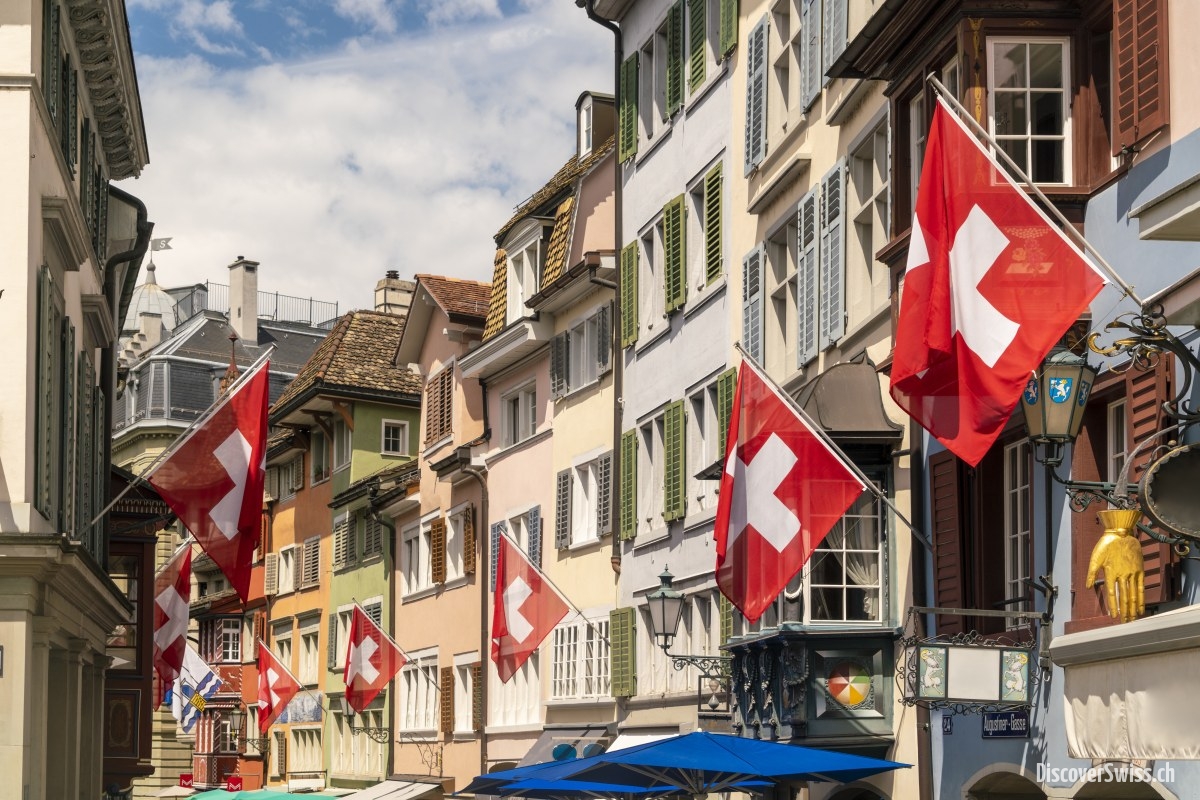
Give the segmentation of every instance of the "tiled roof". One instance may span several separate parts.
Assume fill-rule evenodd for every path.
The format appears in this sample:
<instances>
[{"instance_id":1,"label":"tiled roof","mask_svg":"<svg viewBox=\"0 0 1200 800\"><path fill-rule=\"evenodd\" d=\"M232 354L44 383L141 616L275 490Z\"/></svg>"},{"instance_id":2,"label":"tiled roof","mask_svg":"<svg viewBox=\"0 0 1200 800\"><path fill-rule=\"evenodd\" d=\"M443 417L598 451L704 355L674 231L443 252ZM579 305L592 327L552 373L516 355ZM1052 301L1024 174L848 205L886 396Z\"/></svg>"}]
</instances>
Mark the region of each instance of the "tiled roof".
<instances>
[{"instance_id":1,"label":"tiled roof","mask_svg":"<svg viewBox=\"0 0 1200 800\"><path fill-rule=\"evenodd\" d=\"M298 398L311 392L338 389L364 389L385 393L419 395L422 388L422 380L411 371L394 365L393 359L404 323L404 317L370 311L352 311L340 318L331 333L321 344L274 405L273 411L285 408Z\"/></svg>"},{"instance_id":2,"label":"tiled roof","mask_svg":"<svg viewBox=\"0 0 1200 800\"><path fill-rule=\"evenodd\" d=\"M477 319L480 323L486 318L491 287L488 283L440 276L422 274L415 277L428 290L432 298L448 316L471 319Z\"/></svg>"},{"instance_id":3,"label":"tiled roof","mask_svg":"<svg viewBox=\"0 0 1200 800\"><path fill-rule=\"evenodd\" d=\"M497 248L494 260L494 276L490 288L491 296L483 338L485 340L498 333L505 327L507 316L507 256L504 248Z\"/></svg>"},{"instance_id":4,"label":"tiled roof","mask_svg":"<svg viewBox=\"0 0 1200 800\"><path fill-rule=\"evenodd\" d=\"M565 268L573 226L575 202L575 196L572 195L562 202L557 209L554 226L548 244L540 287L544 287L552 283L561 276Z\"/></svg>"},{"instance_id":5,"label":"tiled roof","mask_svg":"<svg viewBox=\"0 0 1200 800\"><path fill-rule=\"evenodd\" d=\"M552 200L579 177L587 173L600 161L612 151L616 137L611 137L581 160L573 155L547 183L530 197L500 229L495 236L498 245L512 227Z\"/></svg>"}]
</instances>

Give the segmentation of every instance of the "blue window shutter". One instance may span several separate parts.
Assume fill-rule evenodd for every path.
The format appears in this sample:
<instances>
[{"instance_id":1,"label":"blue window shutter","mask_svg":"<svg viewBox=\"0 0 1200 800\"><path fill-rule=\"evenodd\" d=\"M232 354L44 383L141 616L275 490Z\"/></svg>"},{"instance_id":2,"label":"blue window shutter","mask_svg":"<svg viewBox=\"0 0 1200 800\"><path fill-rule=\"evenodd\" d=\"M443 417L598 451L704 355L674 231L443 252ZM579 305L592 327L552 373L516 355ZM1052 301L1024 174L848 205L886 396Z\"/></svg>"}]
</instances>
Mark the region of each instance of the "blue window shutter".
<instances>
[{"instance_id":1,"label":"blue window shutter","mask_svg":"<svg viewBox=\"0 0 1200 800\"><path fill-rule=\"evenodd\" d=\"M743 258L743 282L742 345L751 358L761 363L763 358L762 335L762 316L763 312L762 285L763 248L759 245Z\"/></svg>"},{"instance_id":2,"label":"blue window shutter","mask_svg":"<svg viewBox=\"0 0 1200 800\"><path fill-rule=\"evenodd\" d=\"M767 26L768 18L764 15L749 33L747 52L747 93L745 127L746 131L745 148L745 171L748 175L765 157L767 147L766 138L767 100Z\"/></svg>"},{"instance_id":3,"label":"blue window shutter","mask_svg":"<svg viewBox=\"0 0 1200 800\"><path fill-rule=\"evenodd\" d=\"M798 331L797 345L798 367L802 367L817 355L817 299L819 263L818 254L819 233L818 226L818 189L812 189L799 202L797 224L797 309Z\"/></svg>"},{"instance_id":4,"label":"blue window shutter","mask_svg":"<svg viewBox=\"0 0 1200 800\"><path fill-rule=\"evenodd\" d=\"M820 322L819 343L821 348L831 347L845 334L845 269L844 226L845 200L844 181L845 167L844 162L840 162L823 178L821 199L820 296Z\"/></svg>"}]
</instances>

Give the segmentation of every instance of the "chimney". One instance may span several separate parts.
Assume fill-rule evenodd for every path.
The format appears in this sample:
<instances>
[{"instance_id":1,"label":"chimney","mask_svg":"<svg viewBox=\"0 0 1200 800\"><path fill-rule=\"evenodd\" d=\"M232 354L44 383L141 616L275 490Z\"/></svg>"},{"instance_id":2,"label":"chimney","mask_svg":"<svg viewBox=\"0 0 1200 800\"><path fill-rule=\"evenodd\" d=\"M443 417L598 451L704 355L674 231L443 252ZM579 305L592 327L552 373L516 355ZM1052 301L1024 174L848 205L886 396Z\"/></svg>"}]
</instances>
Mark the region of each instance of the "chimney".
<instances>
[{"instance_id":1,"label":"chimney","mask_svg":"<svg viewBox=\"0 0 1200 800\"><path fill-rule=\"evenodd\" d=\"M238 338L249 345L258 344L257 313L257 270L259 262L248 260L239 255L234 263L229 266L230 274L230 323Z\"/></svg>"},{"instance_id":2,"label":"chimney","mask_svg":"<svg viewBox=\"0 0 1200 800\"><path fill-rule=\"evenodd\" d=\"M161 313L143 312L138 317L140 340L145 351L154 347L162 341L163 326Z\"/></svg>"},{"instance_id":3,"label":"chimney","mask_svg":"<svg viewBox=\"0 0 1200 800\"><path fill-rule=\"evenodd\" d=\"M399 279L399 270L388 270L384 278L377 283L375 289L375 302L374 307L377 312L400 315L407 314L412 302L415 286L414 282Z\"/></svg>"}]
</instances>

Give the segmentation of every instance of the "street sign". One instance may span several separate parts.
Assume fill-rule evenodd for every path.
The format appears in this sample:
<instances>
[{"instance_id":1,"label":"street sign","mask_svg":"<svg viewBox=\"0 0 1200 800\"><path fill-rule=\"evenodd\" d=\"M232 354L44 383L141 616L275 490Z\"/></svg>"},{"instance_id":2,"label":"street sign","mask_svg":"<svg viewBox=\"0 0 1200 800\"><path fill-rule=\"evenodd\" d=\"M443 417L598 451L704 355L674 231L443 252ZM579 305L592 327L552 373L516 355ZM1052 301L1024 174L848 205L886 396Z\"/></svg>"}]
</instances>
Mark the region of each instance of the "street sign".
<instances>
[{"instance_id":1,"label":"street sign","mask_svg":"<svg viewBox=\"0 0 1200 800\"><path fill-rule=\"evenodd\" d=\"M984 739L1015 738L1029 738L1029 716L1027 711L1003 711L1001 712L987 712L983 713L982 734Z\"/></svg>"},{"instance_id":2,"label":"street sign","mask_svg":"<svg viewBox=\"0 0 1200 800\"><path fill-rule=\"evenodd\" d=\"M953 732L953 715L948 714L944 714L941 718L942 735L951 735Z\"/></svg>"}]
</instances>

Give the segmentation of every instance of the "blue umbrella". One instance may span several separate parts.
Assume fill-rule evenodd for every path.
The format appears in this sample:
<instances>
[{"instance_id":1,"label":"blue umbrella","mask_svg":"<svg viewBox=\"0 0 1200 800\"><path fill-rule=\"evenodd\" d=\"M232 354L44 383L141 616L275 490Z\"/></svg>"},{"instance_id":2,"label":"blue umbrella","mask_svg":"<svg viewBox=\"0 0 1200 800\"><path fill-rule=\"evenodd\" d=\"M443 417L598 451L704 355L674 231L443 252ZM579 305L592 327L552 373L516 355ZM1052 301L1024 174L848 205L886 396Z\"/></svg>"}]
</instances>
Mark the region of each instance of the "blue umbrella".
<instances>
[{"instance_id":1,"label":"blue umbrella","mask_svg":"<svg viewBox=\"0 0 1200 800\"><path fill-rule=\"evenodd\" d=\"M614 784L565 779L544 779L531 778L508 783L494 790L501 797L522 797L534 800L586 800L590 798L599 800L611 798L615 800L651 800L686 793L681 788L673 787L646 788L622 784ZM729 788L748 793L762 793L773 784L765 781L748 781Z\"/></svg>"},{"instance_id":2,"label":"blue umbrella","mask_svg":"<svg viewBox=\"0 0 1200 800\"><path fill-rule=\"evenodd\" d=\"M563 761L551 761L483 774L478 776L460 791L454 793L454 796L484 794L497 794L499 789L509 784L529 779L551 780L562 778L583 763L592 761L593 757Z\"/></svg>"}]
</instances>

